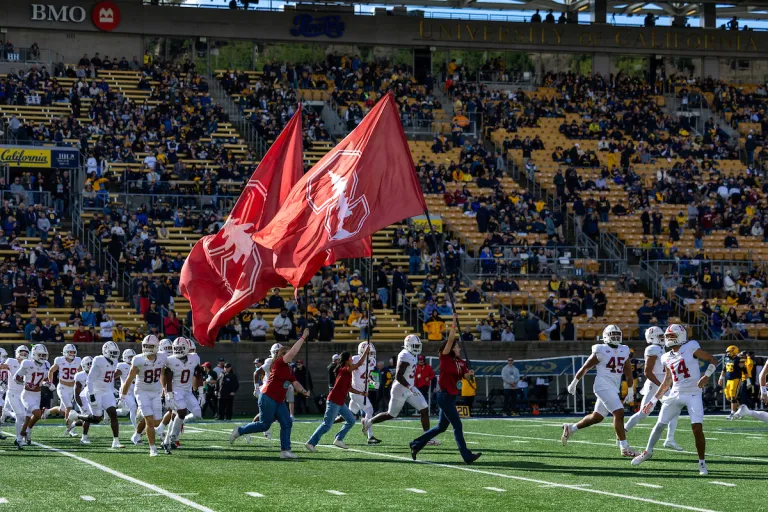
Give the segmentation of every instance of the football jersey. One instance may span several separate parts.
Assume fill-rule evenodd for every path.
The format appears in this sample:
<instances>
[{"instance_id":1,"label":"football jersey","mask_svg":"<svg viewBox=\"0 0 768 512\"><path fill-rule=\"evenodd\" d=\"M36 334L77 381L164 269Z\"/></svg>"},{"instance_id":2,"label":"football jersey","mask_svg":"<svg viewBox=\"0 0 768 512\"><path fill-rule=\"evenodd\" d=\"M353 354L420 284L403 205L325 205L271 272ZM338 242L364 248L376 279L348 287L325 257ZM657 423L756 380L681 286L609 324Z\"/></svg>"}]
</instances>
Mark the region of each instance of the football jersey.
<instances>
[{"instance_id":1,"label":"football jersey","mask_svg":"<svg viewBox=\"0 0 768 512\"><path fill-rule=\"evenodd\" d=\"M81 386L81 394L87 394L87 380L88 374L84 371L79 371L75 376L75 382L77 386L78 382Z\"/></svg>"},{"instance_id":2,"label":"football jersey","mask_svg":"<svg viewBox=\"0 0 768 512\"><path fill-rule=\"evenodd\" d=\"M113 393L115 388L114 383L114 375L116 368L116 362L109 360L102 355L94 357L91 369L87 378L87 383L89 394L95 394Z\"/></svg>"},{"instance_id":3,"label":"football jersey","mask_svg":"<svg viewBox=\"0 0 768 512\"><path fill-rule=\"evenodd\" d=\"M673 379L672 389L673 393L700 393L703 391L697 386L701 376L699 363L694 354L700 347L697 341L691 340L681 346L677 353L673 350L666 352L662 358L663 365L671 371Z\"/></svg>"},{"instance_id":4,"label":"football jersey","mask_svg":"<svg viewBox=\"0 0 768 512\"><path fill-rule=\"evenodd\" d=\"M3 370L7 372L8 384L8 389L11 391L21 392L25 386L16 382L15 376L19 369L21 364L17 359L13 358L8 358L5 363L9 366L8 370Z\"/></svg>"},{"instance_id":5,"label":"football jersey","mask_svg":"<svg viewBox=\"0 0 768 512\"><path fill-rule=\"evenodd\" d=\"M116 365L116 371L120 372L121 389L125 383L130 373L130 364L123 362L121 362ZM127 393L133 393L134 389L134 383L131 383Z\"/></svg>"},{"instance_id":6,"label":"football jersey","mask_svg":"<svg viewBox=\"0 0 768 512\"><path fill-rule=\"evenodd\" d=\"M352 387L359 391L365 391L367 386L366 379L368 372L372 371L376 366L376 357L369 357L369 362L367 370L364 363L352 372ZM363 357L359 355L352 356L352 365L356 364Z\"/></svg>"},{"instance_id":7,"label":"football jersey","mask_svg":"<svg viewBox=\"0 0 768 512\"><path fill-rule=\"evenodd\" d=\"M132 362L133 366L137 367L138 371L135 383L135 391L142 392L160 394L162 391L162 385L160 379L167 362L167 358L166 353L158 352L154 361L150 360L146 355L142 354L135 356Z\"/></svg>"},{"instance_id":8,"label":"football jersey","mask_svg":"<svg viewBox=\"0 0 768 512\"><path fill-rule=\"evenodd\" d=\"M81 357L75 357L71 362L64 356L55 357L54 365L58 366L58 376L59 382L68 383L70 384L74 382L75 377L79 370L81 365Z\"/></svg>"},{"instance_id":9,"label":"football jersey","mask_svg":"<svg viewBox=\"0 0 768 512\"><path fill-rule=\"evenodd\" d=\"M726 380L741 380L744 372L744 368L740 367L741 359L737 356L732 358L727 355L724 359L723 363L726 376L725 375Z\"/></svg>"},{"instance_id":10,"label":"football jersey","mask_svg":"<svg viewBox=\"0 0 768 512\"><path fill-rule=\"evenodd\" d=\"M40 384L46 379L51 364L47 361L40 363L30 359L27 359L22 362L19 369L16 373L15 377L22 377L24 380L24 390L31 392L40 392Z\"/></svg>"},{"instance_id":11,"label":"football jersey","mask_svg":"<svg viewBox=\"0 0 768 512\"><path fill-rule=\"evenodd\" d=\"M646 362L649 356L657 356L653 367L651 371L660 381L663 380L664 375L665 371L662 363L661 358L664 354L664 350L661 346L657 345L648 345L645 350L644 355Z\"/></svg>"},{"instance_id":12,"label":"football jersey","mask_svg":"<svg viewBox=\"0 0 768 512\"><path fill-rule=\"evenodd\" d=\"M405 363L407 365L404 373L404 377L407 382L409 386L413 386L414 382L415 374L415 368L418 362L416 356L415 356L406 350L404 348L398 355L396 368L400 367L401 363Z\"/></svg>"},{"instance_id":13,"label":"football jersey","mask_svg":"<svg viewBox=\"0 0 768 512\"><path fill-rule=\"evenodd\" d=\"M193 378L196 369L200 364L200 360L198 354L189 354L183 359L175 355L167 357L167 367L172 371L172 387L173 391L183 391L181 390L191 391Z\"/></svg>"},{"instance_id":14,"label":"football jersey","mask_svg":"<svg viewBox=\"0 0 768 512\"><path fill-rule=\"evenodd\" d=\"M263 384L261 388L261 392L264 392L269 381L270 371L273 360L271 357L266 359L260 369L264 371Z\"/></svg>"},{"instance_id":15,"label":"football jersey","mask_svg":"<svg viewBox=\"0 0 768 512\"><path fill-rule=\"evenodd\" d=\"M592 354L597 357L598 363L595 368L597 373L593 388L594 392L609 390L618 391L620 387L623 374L625 361L629 360L630 354L630 350L628 346L624 345L619 345L616 349L606 344L595 344L592 348Z\"/></svg>"}]
</instances>

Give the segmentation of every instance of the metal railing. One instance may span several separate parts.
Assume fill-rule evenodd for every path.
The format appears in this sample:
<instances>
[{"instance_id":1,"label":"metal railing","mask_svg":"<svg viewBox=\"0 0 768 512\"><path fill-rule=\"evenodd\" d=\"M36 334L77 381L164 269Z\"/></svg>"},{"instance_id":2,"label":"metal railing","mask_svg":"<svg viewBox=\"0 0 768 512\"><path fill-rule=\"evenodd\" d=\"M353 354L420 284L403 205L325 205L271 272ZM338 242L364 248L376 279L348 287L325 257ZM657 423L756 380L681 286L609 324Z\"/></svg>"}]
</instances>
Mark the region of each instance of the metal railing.
<instances>
[{"instance_id":1,"label":"metal railing","mask_svg":"<svg viewBox=\"0 0 768 512\"><path fill-rule=\"evenodd\" d=\"M26 190L22 192L16 192L8 190L0 190L0 201L4 201L7 200L12 201L17 205L22 202L27 206L40 204L47 207L53 205L51 192ZM4 168L0 167L0 173L4 172L9 168Z\"/></svg>"},{"instance_id":2,"label":"metal railing","mask_svg":"<svg viewBox=\"0 0 768 512\"><path fill-rule=\"evenodd\" d=\"M626 270L625 261L617 259L598 259L584 263L575 261L574 257L548 257L540 260L536 255L526 258L488 258L484 259L465 257L462 261L462 271L472 279L481 279L499 276L548 277L554 274L562 277L573 278L580 278L592 273L596 273L605 277L614 277L623 274Z\"/></svg>"},{"instance_id":3,"label":"metal railing","mask_svg":"<svg viewBox=\"0 0 768 512\"><path fill-rule=\"evenodd\" d=\"M624 259L623 243L613 234L605 230L601 230L599 236L599 244L612 258L619 259Z\"/></svg>"},{"instance_id":4,"label":"metal railing","mask_svg":"<svg viewBox=\"0 0 768 512\"><path fill-rule=\"evenodd\" d=\"M24 64L36 63L49 64L64 62L63 56L54 50L42 48L33 49L33 48L22 47L16 48L11 52L6 51L4 48L0 48L0 62L10 62Z\"/></svg>"}]
</instances>

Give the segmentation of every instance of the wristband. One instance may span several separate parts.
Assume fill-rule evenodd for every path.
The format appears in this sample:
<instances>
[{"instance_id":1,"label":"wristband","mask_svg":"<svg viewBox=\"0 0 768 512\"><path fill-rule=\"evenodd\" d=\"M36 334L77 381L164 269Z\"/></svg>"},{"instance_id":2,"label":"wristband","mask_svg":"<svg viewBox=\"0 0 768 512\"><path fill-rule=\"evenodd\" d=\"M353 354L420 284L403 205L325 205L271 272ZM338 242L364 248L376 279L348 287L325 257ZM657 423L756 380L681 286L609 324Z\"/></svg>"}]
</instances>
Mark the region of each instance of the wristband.
<instances>
[{"instance_id":1,"label":"wristband","mask_svg":"<svg viewBox=\"0 0 768 512\"><path fill-rule=\"evenodd\" d=\"M657 403L659 399L655 396L651 399L651 402L650 402L654 407L656 403Z\"/></svg>"},{"instance_id":2,"label":"wristband","mask_svg":"<svg viewBox=\"0 0 768 512\"><path fill-rule=\"evenodd\" d=\"M705 376L709 377L715 372L716 368L717 367L713 364L710 364L705 372Z\"/></svg>"},{"instance_id":3,"label":"wristband","mask_svg":"<svg viewBox=\"0 0 768 512\"><path fill-rule=\"evenodd\" d=\"M125 400L126 396L126 395L121 394L119 398L120 401L121 399L121 401Z\"/></svg>"}]
</instances>

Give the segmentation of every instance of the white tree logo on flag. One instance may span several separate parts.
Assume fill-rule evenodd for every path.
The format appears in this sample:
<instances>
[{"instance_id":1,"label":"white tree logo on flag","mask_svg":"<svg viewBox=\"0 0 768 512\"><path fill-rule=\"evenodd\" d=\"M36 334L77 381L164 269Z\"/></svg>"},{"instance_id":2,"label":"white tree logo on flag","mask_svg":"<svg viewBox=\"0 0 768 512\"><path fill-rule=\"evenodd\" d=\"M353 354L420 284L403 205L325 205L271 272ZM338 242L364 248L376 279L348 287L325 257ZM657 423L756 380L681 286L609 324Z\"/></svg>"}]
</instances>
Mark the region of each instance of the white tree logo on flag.
<instances>
[{"instance_id":1,"label":"white tree logo on flag","mask_svg":"<svg viewBox=\"0 0 768 512\"><path fill-rule=\"evenodd\" d=\"M368 202L364 194L357 196L358 177L356 172L347 170L354 167L361 156L361 152L356 150L339 150L329 156L325 163L313 170L307 182L307 200L315 214L325 214L324 226L329 235L329 240L341 240L349 238L359 233L370 213Z\"/></svg>"},{"instance_id":2,"label":"white tree logo on flag","mask_svg":"<svg viewBox=\"0 0 768 512\"><path fill-rule=\"evenodd\" d=\"M256 288L256 284L262 265L258 247L251 239L251 234L256 231L254 223L242 222L246 219L254 219L262 211L267 195L267 191L260 181L254 179L247 184L241 196L223 227L217 235L205 239L204 248L212 267L218 271L228 291L233 295L229 303L235 303L254 292Z\"/></svg>"}]
</instances>

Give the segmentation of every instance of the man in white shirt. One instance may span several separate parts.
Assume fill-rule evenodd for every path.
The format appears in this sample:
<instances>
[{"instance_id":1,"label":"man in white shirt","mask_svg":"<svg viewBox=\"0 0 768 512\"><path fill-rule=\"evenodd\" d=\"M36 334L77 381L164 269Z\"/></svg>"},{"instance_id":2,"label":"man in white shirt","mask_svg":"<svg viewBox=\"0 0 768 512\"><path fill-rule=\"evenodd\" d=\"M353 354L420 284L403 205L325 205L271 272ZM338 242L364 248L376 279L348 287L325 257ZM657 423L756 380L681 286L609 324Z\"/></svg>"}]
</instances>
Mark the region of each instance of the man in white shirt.
<instances>
[{"instance_id":1,"label":"man in white shirt","mask_svg":"<svg viewBox=\"0 0 768 512\"><path fill-rule=\"evenodd\" d=\"M253 341L266 341L266 335L269 325L267 321L263 319L263 316L261 312L257 312L254 318L250 321L249 328Z\"/></svg>"},{"instance_id":2,"label":"man in white shirt","mask_svg":"<svg viewBox=\"0 0 768 512\"><path fill-rule=\"evenodd\" d=\"M520 375L519 371L514 365L514 358L510 357L507 360L507 364L502 370L501 374L503 382L504 404L504 413L510 416L517 415L515 411L518 391L518 384L520 380Z\"/></svg>"},{"instance_id":3,"label":"man in white shirt","mask_svg":"<svg viewBox=\"0 0 768 512\"><path fill-rule=\"evenodd\" d=\"M281 342L289 341L289 337L292 326L292 321L287 315L287 309L283 308L280 313L274 319L272 324L276 341Z\"/></svg>"},{"instance_id":4,"label":"man in white shirt","mask_svg":"<svg viewBox=\"0 0 768 512\"><path fill-rule=\"evenodd\" d=\"M148 169L153 172L154 172L156 164L157 159L154 153L150 153L144 158L143 162Z\"/></svg>"}]
</instances>

